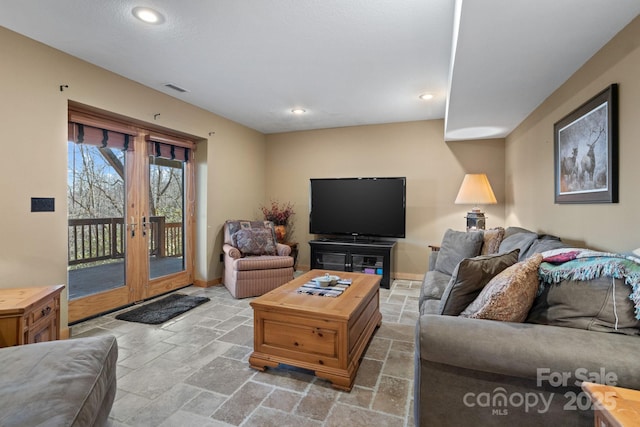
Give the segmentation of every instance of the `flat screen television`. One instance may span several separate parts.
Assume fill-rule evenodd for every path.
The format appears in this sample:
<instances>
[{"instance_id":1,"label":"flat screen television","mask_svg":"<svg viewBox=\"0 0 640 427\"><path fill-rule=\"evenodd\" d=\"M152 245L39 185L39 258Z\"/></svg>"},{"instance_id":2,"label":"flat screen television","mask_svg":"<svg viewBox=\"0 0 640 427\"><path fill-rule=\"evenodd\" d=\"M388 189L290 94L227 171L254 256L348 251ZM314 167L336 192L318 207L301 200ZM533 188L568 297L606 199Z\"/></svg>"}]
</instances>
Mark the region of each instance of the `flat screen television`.
<instances>
[{"instance_id":1,"label":"flat screen television","mask_svg":"<svg viewBox=\"0 0 640 427\"><path fill-rule=\"evenodd\" d=\"M406 211L406 177L372 177L370 178L311 178L310 183L310 221L309 230L311 234L360 236L367 237L405 237Z\"/></svg>"}]
</instances>

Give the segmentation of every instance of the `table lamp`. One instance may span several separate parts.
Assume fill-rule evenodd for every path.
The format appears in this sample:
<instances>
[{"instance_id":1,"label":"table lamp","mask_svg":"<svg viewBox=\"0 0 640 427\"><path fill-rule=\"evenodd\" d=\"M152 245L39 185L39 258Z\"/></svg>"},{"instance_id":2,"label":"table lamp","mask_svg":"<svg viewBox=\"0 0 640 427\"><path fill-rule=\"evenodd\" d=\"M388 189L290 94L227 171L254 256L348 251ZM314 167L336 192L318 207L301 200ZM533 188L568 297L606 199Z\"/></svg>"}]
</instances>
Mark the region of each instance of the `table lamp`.
<instances>
[{"instance_id":1,"label":"table lamp","mask_svg":"<svg viewBox=\"0 0 640 427\"><path fill-rule=\"evenodd\" d=\"M466 174L461 185L457 196L455 200L455 204L470 204L475 206L468 212L466 217L467 223L467 231L485 230L485 216L478 206L481 204L497 204L496 199L486 174Z\"/></svg>"}]
</instances>

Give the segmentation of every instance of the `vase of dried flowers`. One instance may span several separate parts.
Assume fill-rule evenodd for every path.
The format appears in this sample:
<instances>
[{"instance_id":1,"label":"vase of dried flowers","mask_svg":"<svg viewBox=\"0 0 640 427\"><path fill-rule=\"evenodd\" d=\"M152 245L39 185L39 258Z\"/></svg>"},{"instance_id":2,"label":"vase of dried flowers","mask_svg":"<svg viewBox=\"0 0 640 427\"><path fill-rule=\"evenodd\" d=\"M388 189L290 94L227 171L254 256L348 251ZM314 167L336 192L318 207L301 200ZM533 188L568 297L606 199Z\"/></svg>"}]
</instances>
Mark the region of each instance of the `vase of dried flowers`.
<instances>
[{"instance_id":1,"label":"vase of dried flowers","mask_svg":"<svg viewBox=\"0 0 640 427\"><path fill-rule=\"evenodd\" d=\"M286 226L282 225L274 225L276 237L278 243L284 243L286 240L286 235L287 233Z\"/></svg>"},{"instance_id":2,"label":"vase of dried flowers","mask_svg":"<svg viewBox=\"0 0 640 427\"><path fill-rule=\"evenodd\" d=\"M272 221L275 226L276 237L278 242L281 243L286 242L287 228L289 224L289 220L294 213L293 206L290 202L285 203L281 205L276 201L272 201L269 206L261 206L261 210L264 216L265 220Z\"/></svg>"}]
</instances>

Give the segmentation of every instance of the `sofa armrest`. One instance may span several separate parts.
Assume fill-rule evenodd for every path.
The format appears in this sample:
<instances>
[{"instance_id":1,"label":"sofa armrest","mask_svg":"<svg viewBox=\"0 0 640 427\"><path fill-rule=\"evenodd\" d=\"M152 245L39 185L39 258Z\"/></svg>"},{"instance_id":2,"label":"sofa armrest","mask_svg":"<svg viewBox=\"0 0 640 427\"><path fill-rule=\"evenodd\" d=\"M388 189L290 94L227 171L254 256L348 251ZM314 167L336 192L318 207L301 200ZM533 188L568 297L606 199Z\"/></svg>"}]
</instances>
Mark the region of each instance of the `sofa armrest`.
<instances>
[{"instance_id":1,"label":"sofa armrest","mask_svg":"<svg viewBox=\"0 0 640 427\"><path fill-rule=\"evenodd\" d=\"M291 252L291 248L290 246L278 243L277 244L277 248L276 248L278 256L290 256Z\"/></svg>"},{"instance_id":2,"label":"sofa armrest","mask_svg":"<svg viewBox=\"0 0 640 427\"><path fill-rule=\"evenodd\" d=\"M505 322L437 315L422 315L418 321L416 335L419 340L419 357L424 360L457 367L515 377L546 381L547 375L554 373L569 373L569 386L581 379L579 374L599 373L604 372L615 377L615 381L619 386L636 389L640 388L640 373L635 360L640 351L640 337L544 325ZM610 383L611 378L600 380Z\"/></svg>"},{"instance_id":3,"label":"sofa armrest","mask_svg":"<svg viewBox=\"0 0 640 427\"><path fill-rule=\"evenodd\" d=\"M242 257L240 250L235 247L234 247L229 244L223 244L223 252L226 254L224 255L234 259L238 259Z\"/></svg>"},{"instance_id":4,"label":"sofa armrest","mask_svg":"<svg viewBox=\"0 0 640 427\"><path fill-rule=\"evenodd\" d=\"M118 355L118 346L116 338L111 335L99 336L50 341L18 346L0 348L0 424L4 426L98 426L109 425L108 418L115 396L117 387L116 370Z\"/></svg>"}]
</instances>

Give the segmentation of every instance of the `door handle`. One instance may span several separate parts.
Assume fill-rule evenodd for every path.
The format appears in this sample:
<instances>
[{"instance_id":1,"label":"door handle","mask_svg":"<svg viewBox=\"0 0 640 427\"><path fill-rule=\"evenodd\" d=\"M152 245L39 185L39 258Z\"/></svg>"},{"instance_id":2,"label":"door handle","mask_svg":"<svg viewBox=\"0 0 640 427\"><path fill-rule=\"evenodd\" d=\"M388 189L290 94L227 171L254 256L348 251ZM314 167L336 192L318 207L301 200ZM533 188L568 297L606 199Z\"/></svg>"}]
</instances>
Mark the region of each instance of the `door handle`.
<instances>
[{"instance_id":1,"label":"door handle","mask_svg":"<svg viewBox=\"0 0 640 427\"><path fill-rule=\"evenodd\" d=\"M127 225L128 228L130 228L131 234L131 238L135 237L135 226L138 224L134 222L134 218L135 217L131 216L131 222L128 224Z\"/></svg>"},{"instance_id":2,"label":"door handle","mask_svg":"<svg viewBox=\"0 0 640 427\"><path fill-rule=\"evenodd\" d=\"M143 236L146 236L147 232L146 233L147 226L148 224L146 220L146 216L143 216L142 219L142 224Z\"/></svg>"}]
</instances>

